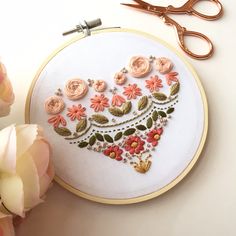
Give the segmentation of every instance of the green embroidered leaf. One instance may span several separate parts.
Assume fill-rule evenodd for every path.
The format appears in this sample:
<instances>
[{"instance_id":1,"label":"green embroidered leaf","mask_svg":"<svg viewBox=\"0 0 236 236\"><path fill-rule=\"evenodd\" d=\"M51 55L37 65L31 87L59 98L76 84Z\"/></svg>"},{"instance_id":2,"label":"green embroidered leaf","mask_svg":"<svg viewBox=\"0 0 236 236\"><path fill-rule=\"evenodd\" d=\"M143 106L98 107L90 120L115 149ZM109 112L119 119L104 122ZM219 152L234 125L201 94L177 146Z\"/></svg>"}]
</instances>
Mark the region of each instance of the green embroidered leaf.
<instances>
[{"instance_id":1,"label":"green embroidered leaf","mask_svg":"<svg viewBox=\"0 0 236 236\"><path fill-rule=\"evenodd\" d=\"M121 138L123 133L121 132L119 132L114 136L114 140L117 141Z\"/></svg>"},{"instance_id":2,"label":"green embroidered leaf","mask_svg":"<svg viewBox=\"0 0 236 236\"><path fill-rule=\"evenodd\" d=\"M134 132L135 134L136 129L134 128L131 128L127 129L124 133L125 136L128 136L133 134Z\"/></svg>"},{"instance_id":3,"label":"green embroidered leaf","mask_svg":"<svg viewBox=\"0 0 236 236\"><path fill-rule=\"evenodd\" d=\"M106 116L99 114L93 114L92 117L92 119L96 122L100 124L104 124L109 122L108 118Z\"/></svg>"},{"instance_id":4,"label":"green embroidered leaf","mask_svg":"<svg viewBox=\"0 0 236 236\"><path fill-rule=\"evenodd\" d=\"M143 130L142 131L147 129L146 126L142 125L138 125L135 127L139 130Z\"/></svg>"},{"instance_id":5,"label":"green embroidered leaf","mask_svg":"<svg viewBox=\"0 0 236 236\"><path fill-rule=\"evenodd\" d=\"M178 82L176 83L175 84L171 86L170 93L171 97L172 96L178 93L180 88L180 83Z\"/></svg>"},{"instance_id":6,"label":"green embroidered leaf","mask_svg":"<svg viewBox=\"0 0 236 236\"><path fill-rule=\"evenodd\" d=\"M122 110L116 107L111 107L107 110L113 115L119 117L123 116L124 114Z\"/></svg>"},{"instance_id":7,"label":"green embroidered leaf","mask_svg":"<svg viewBox=\"0 0 236 236\"><path fill-rule=\"evenodd\" d=\"M85 142L80 142L78 145L78 147L83 148L87 146L88 144L88 142L83 141Z\"/></svg>"},{"instance_id":8,"label":"green embroidered leaf","mask_svg":"<svg viewBox=\"0 0 236 236\"><path fill-rule=\"evenodd\" d=\"M168 108L166 112L168 114L169 114L173 113L175 109L172 107L170 108Z\"/></svg>"},{"instance_id":9,"label":"green embroidered leaf","mask_svg":"<svg viewBox=\"0 0 236 236\"><path fill-rule=\"evenodd\" d=\"M124 103L122 107L123 114L127 114L131 111L132 105L133 104L129 101L125 103Z\"/></svg>"},{"instance_id":10,"label":"green embroidered leaf","mask_svg":"<svg viewBox=\"0 0 236 236\"><path fill-rule=\"evenodd\" d=\"M72 134L70 130L64 127L55 127L54 129L56 133L62 136L70 136Z\"/></svg>"},{"instance_id":11,"label":"green embroidered leaf","mask_svg":"<svg viewBox=\"0 0 236 236\"><path fill-rule=\"evenodd\" d=\"M104 138L107 142L112 143L114 142L112 137L110 135L106 134L105 133Z\"/></svg>"},{"instance_id":12,"label":"green embroidered leaf","mask_svg":"<svg viewBox=\"0 0 236 236\"><path fill-rule=\"evenodd\" d=\"M138 109L139 111L145 109L148 103L148 97L146 96L144 96L139 100L138 105Z\"/></svg>"},{"instance_id":13,"label":"green embroidered leaf","mask_svg":"<svg viewBox=\"0 0 236 236\"><path fill-rule=\"evenodd\" d=\"M85 129L87 126L87 119L85 118L86 119L81 119L76 126L76 132L82 132L84 129L85 131Z\"/></svg>"},{"instance_id":14,"label":"green embroidered leaf","mask_svg":"<svg viewBox=\"0 0 236 236\"><path fill-rule=\"evenodd\" d=\"M166 117L167 116L165 112L163 111L158 111L158 115L162 117Z\"/></svg>"},{"instance_id":15,"label":"green embroidered leaf","mask_svg":"<svg viewBox=\"0 0 236 236\"><path fill-rule=\"evenodd\" d=\"M156 92L152 94L154 98L155 98L160 101L163 101L167 99L167 97L164 93Z\"/></svg>"},{"instance_id":16,"label":"green embroidered leaf","mask_svg":"<svg viewBox=\"0 0 236 236\"><path fill-rule=\"evenodd\" d=\"M146 125L149 130L152 126L153 124L153 121L151 117L150 116L147 120Z\"/></svg>"},{"instance_id":17,"label":"green embroidered leaf","mask_svg":"<svg viewBox=\"0 0 236 236\"><path fill-rule=\"evenodd\" d=\"M158 118L158 112L156 110L152 113L152 117L153 121L156 121Z\"/></svg>"},{"instance_id":18,"label":"green embroidered leaf","mask_svg":"<svg viewBox=\"0 0 236 236\"><path fill-rule=\"evenodd\" d=\"M94 145L96 141L96 137L94 135L90 137L89 141L89 145L92 146Z\"/></svg>"},{"instance_id":19,"label":"green embroidered leaf","mask_svg":"<svg viewBox=\"0 0 236 236\"><path fill-rule=\"evenodd\" d=\"M103 136L99 133L95 133L95 135L97 139L97 140L101 141L105 141L104 140Z\"/></svg>"}]
</instances>

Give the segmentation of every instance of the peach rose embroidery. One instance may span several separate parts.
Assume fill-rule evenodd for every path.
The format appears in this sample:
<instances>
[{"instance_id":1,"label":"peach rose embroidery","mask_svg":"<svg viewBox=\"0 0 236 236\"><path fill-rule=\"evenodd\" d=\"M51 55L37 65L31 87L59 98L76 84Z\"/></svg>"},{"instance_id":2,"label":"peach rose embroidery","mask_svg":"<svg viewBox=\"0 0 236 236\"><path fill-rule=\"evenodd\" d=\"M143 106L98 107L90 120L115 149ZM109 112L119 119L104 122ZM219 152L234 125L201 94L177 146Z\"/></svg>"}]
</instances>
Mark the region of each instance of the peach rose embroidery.
<instances>
[{"instance_id":1,"label":"peach rose embroidery","mask_svg":"<svg viewBox=\"0 0 236 236\"><path fill-rule=\"evenodd\" d=\"M10 80L8 79L6 70L3 64L0 61L0 117L8 115L10 112L10 107L13 103L15 98Z\"/></svg>"},{"instance_id":2,"label":"peach rose embroidery","mask_svg":"<svg viewBox=\"0 0 236 236\"><path fill-rule=\"evenodd\" d=\"M124 87L124 91L123 93L126 97L127 95L127 99L136 99L137 96L141 96L142 95L141 90L142 89L138 88L137 84L130 84L126 87Z\"/></svg>"},{"instance_id":3,"label":"peach rose embroidery","mask_svg":"<svg viewBox=\"0 0 236 236\"><path fill-rule=\"evenodd\" d=\"M114 94L112 98L112 106L116 106L120 107L123 103L125 103L126 100L121 96L117 94Z\"/></svg>"},{"instance_id":4,"label":"peach rose embroidery","mask_svg":"<svg viewBox=\"0 0 236 236\"><path fill-rule=\"evenodd\" d=\"M170 72L173 67L173 63L168 58L162 57L161 58L157 58L155 62L156 66L156 68L160 73L164 74Z\"/></svg>"},{"instance_id":5,"label":"peach rose embroidery","mask_svg":"<svg viewBox=\"0 0 236 236\"><path fill-rule=\"evenodd\" d=\"M72 107L67 109L68 111L67 116L70 117L71 121L74 121L75 119L80 120L84 117L86 117L85 111L86 109L84 106L83 108L81 104L78 105L76 106L77 105L72 105Z\"/></svg>"},{"instance_id":6,"label":"peach rose embroidery","mask_svg":"<svg viewBox=\"0 0 236 236\"><path fill-rule=\"evenodd\" d=\"M84 80L80 79L72 79L67 82L65 88L65 93L70 100L77 100L85 96L88 91L88 86Z\"/></svg>"},{"instance_id":7,"label":"peach rose embroidery","mask_svg":"<svg viewBox=\"0 0 236 236\"><path fill-rule=\"evenodd\" d=\"M156 75L154 76L150 76L152 77L148 80L145 80L146 84L146 89L147 87L150 91L151 92L158 91L160 87L161 88L163 87L162 82L162 80L158 78L158 76Z\"/></svg>"},{"instance_id":8,"label":"peach rose embroidery","mask_svg":"<svg viewBox=\"0 0 236 236\"><path fill-rule=\"evenodd\" d=\"M104 111L105 108L108 107L109 107L108 101L109 101L107 97L106 98L104 94L100 94L102 95L96 95L92 98L90 99L91 103L90 107L94 109L96 113L97 112Z\"/></svg>"},{"instance_id":9,"label":"peach rose embroidery","mask_svg":"<svg viewBox=\"0 0 236 236\"><path fill-rule=\"evenodd\" d=\"M95 91L100 92L106 91L105 90L107 86L105 81L103 80L95 80L93 84L93 89L94 87Z\"/></svg>"},{"instance_id":10,"label":"peach rose embroidery","mask_svg":"<svg viewBox=\"0 0 236 236\"><path fill-rule=\"evenodd\" d=\"M129 65L129 71L132 76L138 78L146 76L150 71L151 70L151 66L148 58L141 56L135 56L131 58Z\"/></svg>"},{"instance_id":11,"label":"peach rose embroidery","mask_svg":"<svg viewBox=\"0 0 236 236\"><path fill-rule=\"evenodd\" d=\"M122 72L119 72L115 74L114 79L116 84L119 85L123 85L127 80L127 79L126 75Z\"/></svg>"},{"instance_id":12,"label":"peach rose embroidery","mask_svg":"<svg viewBox=\"0 0 236 236\"><path fill-rule=\"evenodd\" d=\"M64 108L65 106L64 102L61 97L56 96L52 96L47 99L46 100L44 105L45 109L45 111L49 114L54 114L52 115L60 113Z\"/></svg>"},{"instance_id":13,"label":"peach rose embroidery","mask_svg":"<svg viewBox=\"0 0 236 236\"><path fill-rule=\"evenodd\" d=\"M51 124L53 124L54 128L56 128L61 124L62 126L66 126L67 124L67 123L63 116L59 115L56 115L48 119L48 123Z\"/></svg>"}]
</instances>

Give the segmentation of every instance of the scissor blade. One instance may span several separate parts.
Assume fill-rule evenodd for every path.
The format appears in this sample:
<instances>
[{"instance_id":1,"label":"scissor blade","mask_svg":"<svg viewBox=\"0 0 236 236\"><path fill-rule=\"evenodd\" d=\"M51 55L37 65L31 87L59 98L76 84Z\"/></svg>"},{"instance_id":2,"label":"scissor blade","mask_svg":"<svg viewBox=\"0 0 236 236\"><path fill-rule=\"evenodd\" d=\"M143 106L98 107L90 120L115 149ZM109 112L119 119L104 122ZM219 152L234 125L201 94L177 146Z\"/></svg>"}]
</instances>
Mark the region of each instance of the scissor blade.
<instances>
[{"instance_id":1,"label":"scissor blade","mask_svg":"<svg viewBox=\"0 0 236 236\"><path fill-rule=\"evenodd\" d=\"M122 5L134 8L141 10L147 10L146 7L144 7L140 5L135 4L131 4L121 3L121 5Z\"/></svg>"},{"instance_id":2,"label":"scissor blade","mask_svg":"<svg viewBox=\"0 0 236 236\"><path fill-rule=\"evenodd\" d=\"M151 6L154 6L144 1L140 0L132 0L142 6L146 7L147 8Z\"/></svg>"}]
</instances>

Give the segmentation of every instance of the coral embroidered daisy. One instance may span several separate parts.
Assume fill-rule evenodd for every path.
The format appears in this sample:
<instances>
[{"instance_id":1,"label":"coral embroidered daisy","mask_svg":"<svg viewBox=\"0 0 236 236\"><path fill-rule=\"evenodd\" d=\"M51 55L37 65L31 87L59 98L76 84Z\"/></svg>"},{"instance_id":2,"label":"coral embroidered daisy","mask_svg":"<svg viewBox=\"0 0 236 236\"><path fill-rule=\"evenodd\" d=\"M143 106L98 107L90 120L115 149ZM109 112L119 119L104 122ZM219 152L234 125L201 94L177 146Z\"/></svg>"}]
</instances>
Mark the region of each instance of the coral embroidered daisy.
<instances>
[{"instance_id":1,"label":"coral embroidered daisy","mask_svg":"<svg viewBox=\"0 0 236 236\"><path fill-rule=\"evenodd\" d=\"M126 87L124 87L124 91L123 94L128 97L126 98L130 100L132 99L136 99L138 95L139 96L141 96L142 95L141 90L137 85L138 84L130 84Z\"/></svg>"},{"instance_id":2,"label":"coral embroidered daisy","mask_svg":"<svg viewBox=\"0 0 236 236\"><path fill-rule=\"evenodd\" d=\"M112 159L114 159L118 161L120 161L124 158L121 157L121 155L123 152L123 150L118 147L120 146L114 145L107 148L107 149L103 151L104 155L108 156Z\"/></svg>"},{"instance_id":3,"label":"coral embroidered daisy","mask_svg":"<svg viewBox=\"0 0 236 236\"><path fill-rule=\"evenodd\" d=\"M126 151L127 151L131 154L138 154L142 151L144 150L144 145L145 143L140 137L136 136L129 136L129 137L125 142L124 147Z\"/></svg>"},{"instance_id":4,"label":"coral embroidered daisy","mask_svg":"<svg viewBox=\"0 0 236 236\"><path fill-rule=\"evenodd\" d=\"M66 126L67 124L66 120L62 117L64 116L59 115L55 115L57 116L54 116L48 119L48 123L51 124L53 124L54 128L56 128L61 124L62 126Z\"/></svg>"},{"instance_id":5,"label":"coral embroidered daisy","mask_svg":"<svg viewBox=\"0 0 236 236\"><path fill-rule=\"evenodd\" d=\"M105 108L108 107L109 107L108 101L110 100L107 97L106 98L104 94L99 95L101 94L98 95L95 95L94 97L90 99L91 103L90 107L94 109L96 113L97 112L104 111Z\"/></svg>"},{"instance_id":6,"label":"coral embroidered daisy","mask_svg":"<svg viewBox=\"0 0 236 236\"><path fill-rule=\"evenodd\" d=\"M149 80L145 80L146 84L146 89L147 87L150 91L151 92L158 91L160 90L158 89L163 87L162 82L161 78L160 80L159 78L156 74L155 76L151 76Z\"/></svg>"},{"instance_id":7,"label":"coral embroidered daisy","mask_svg":"<svg viewBox=\"0 0 236 236\"><path fill-rule=\"evenodd\" d=\"M147 142L151 143L153 147L154 146L157 146L158 142L159 139L163 132L163 128L157 128L159 129L154 129L150 131L147 135Z\"/></svg>"},{"instance_id":8,"label":"coral embroidered daisy","mask_svg":"<svg viewBox=\"0 0 236 236\"><path fill-rule=\"evenodd\" d=\"M74 105L71 105L73 106L67 109L68 111L67 116L70 117L71 121L74 121L75 119L80 120L84 117L86 117L85 110L87 109L80 104L76 105L78 106Z\"/></svg>"}]
</instances>

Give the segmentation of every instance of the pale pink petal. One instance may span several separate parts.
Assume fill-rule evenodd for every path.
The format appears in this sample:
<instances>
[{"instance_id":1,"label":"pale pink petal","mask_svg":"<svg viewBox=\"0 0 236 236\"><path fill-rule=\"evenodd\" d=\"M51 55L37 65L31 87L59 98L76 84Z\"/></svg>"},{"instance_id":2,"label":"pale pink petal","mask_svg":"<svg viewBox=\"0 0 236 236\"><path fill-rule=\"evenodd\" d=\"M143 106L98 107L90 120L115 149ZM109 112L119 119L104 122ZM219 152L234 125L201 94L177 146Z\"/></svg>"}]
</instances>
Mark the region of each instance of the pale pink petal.
<instances>
[{"instance_id":1,"label":"pale pink petal","mask_svg":"<svg viewBox=\"0 0 236 236\"><path fill-rule=\"evenodd\" d=\"M20 177L16 175L12 175L3 173L1 176L0 185L0 193L2 201L7 209L8 209L12 212L23 217L24 215L24 211L23 213L24 207L24 200L23 183Z\"/></svg>"},{"instance_id":2,"label":"pale pink petal","mask_svg":"<svg viewBox=\"0 0 236 236\"><path fill-rule=\"evenodd\" d=\"M50 152L49 145L46 141L42 140L36 140L33 144L29 150L29 152L33 159L38 172L39 178L44 175L47 170L49 163Z\"/></svg>"},{"instance_id":3,"label":"pale pink petal","mask_svg":"<svg viewBox=\"0 0 236 236\"><path fill-rule=\"evenodd\" d=\"M15 236L14 228L13 226L12 217L6 216L8 217L1 218L0 221L0 236Z\"/></svg>"},{"instance_id":4,"label":"pale pink petal","mask_svg":"<svg viewBox=\"0 0 236 236\"><path fill-rule=\"evenodd\" d=\"M36 139L38 134L38 129L37 125L29 124L31 125L28 124L24 125L20 125L16 127L17 139L17 158L19 159L31 146Z\"/></svg>"},{"instance_id":5,"label":"pale pink petal","mask_svg":"<svg viewBox=\"0 0 236 236\"><path fill-rule=\"evenodd\" d=\"M21 178L23 183L24 195L24 204L26 209L32 208L41 202L42 202L40 198L40 193L39 178L37 169L32 157L31 156L27 151L17 162L17 167L16 169L17 173Z\"/></svg>"},{"instance_id":6,"label":"pale pink petal","mask_svg":"<svg viewBox=\"0 0 236 236\"><path fill-rule=\"evenodd\" d=\"M16 126L12 125L0 131L0 170L4 172L11 173L15 173L16 163L16 134L15 127Z\"/></svg>"}]
</instances>

